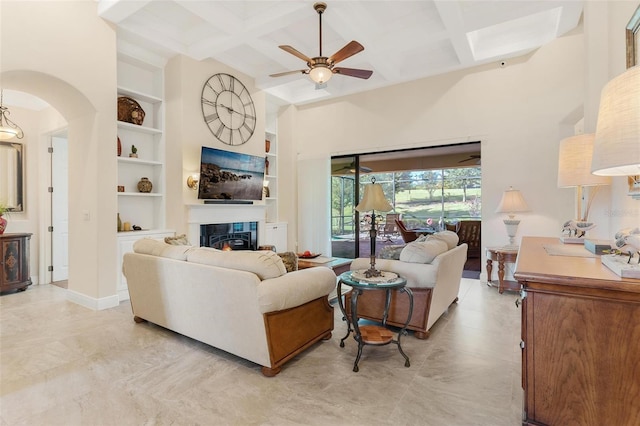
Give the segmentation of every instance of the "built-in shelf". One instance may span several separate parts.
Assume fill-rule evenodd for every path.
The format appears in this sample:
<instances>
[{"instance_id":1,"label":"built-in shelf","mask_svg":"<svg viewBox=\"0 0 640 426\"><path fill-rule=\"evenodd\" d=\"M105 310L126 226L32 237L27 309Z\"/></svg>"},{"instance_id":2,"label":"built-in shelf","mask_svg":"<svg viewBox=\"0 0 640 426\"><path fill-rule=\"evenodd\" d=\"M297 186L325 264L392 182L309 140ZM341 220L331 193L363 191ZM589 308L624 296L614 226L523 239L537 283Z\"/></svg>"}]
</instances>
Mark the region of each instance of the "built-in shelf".
<instances>
[{"instance_id":1,"label":"built-in shelf","mask_svg":"<svg viewBox=\"0 0 640 426\"><path fill-rule=\"evenodd\" d=\"M118 157L118 161L123 163L127 163L139 165L143 165L160 166L164 165L162 162L153 160L146 160L138 158L133 157Z\"/></svg>"},{"instance_id":2,"label":"built-in shelf","mask_svg":"<svg viewBox=\"0 0 640 426\"><path fill-rule=\"evenodd\" d=\"M118 96L126 96L136 101L145 114L141 125L117 120L117 129L121 147L121 156L117 156L118 176L117 186L123 186L126 192L117 192L118 210L121 222L142 227L141 231L117 231L118 243L118 294L121 300L128 299L128 291L125 278L122 274L122 258L125 253L131 252L136 241L142 238L151 238L161 240L165 237L175 235L175 231L164 229L166 204L165 195L166 187L165 166L164 107L164 69L145 63L136 58L118 54ZM148 193L137 192L138 183L142 177L147 177L153 184L152 192ZM138 157L129 157L133 145L136 147ZM114 156L116 152L114 140Z\"/></svg>"},{"instance_id":3,"label":"built-in shelf","mask_svg":"<svg viewBox=\"0 0 640 426\"><path fill-rule=\"evenodd\" d=\"M142 125L138 125L131 123L126 122L118 121L118 129L124 129L132 131L137 132L155 135L160 135L163 133L162 130Z\"/></svg>"}]
</instances>

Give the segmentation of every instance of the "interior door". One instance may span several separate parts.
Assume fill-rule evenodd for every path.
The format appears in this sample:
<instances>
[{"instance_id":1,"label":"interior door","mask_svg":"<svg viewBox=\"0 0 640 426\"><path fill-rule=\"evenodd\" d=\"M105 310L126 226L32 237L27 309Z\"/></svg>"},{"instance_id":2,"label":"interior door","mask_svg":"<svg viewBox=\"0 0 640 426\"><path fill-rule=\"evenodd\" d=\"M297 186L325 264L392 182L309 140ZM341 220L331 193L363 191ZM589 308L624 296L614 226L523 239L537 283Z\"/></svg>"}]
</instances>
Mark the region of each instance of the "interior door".
<instances>
[{"instance_id":1,"label":"interior door","mask_svg":"<svg viewBox=\"0 0 640 426\"><path fill-rule=\"evenodd\" d=\"M53 228L52 237L52 264L53 268L52 277L53 282L68 280L68 234L69 230L68 205L68 141L66 136L53 136L51 141L53 149L51 157L52 173L51 179L53 190L51 199L52 207L52 224Z\"/></svg>"}]
</instances>

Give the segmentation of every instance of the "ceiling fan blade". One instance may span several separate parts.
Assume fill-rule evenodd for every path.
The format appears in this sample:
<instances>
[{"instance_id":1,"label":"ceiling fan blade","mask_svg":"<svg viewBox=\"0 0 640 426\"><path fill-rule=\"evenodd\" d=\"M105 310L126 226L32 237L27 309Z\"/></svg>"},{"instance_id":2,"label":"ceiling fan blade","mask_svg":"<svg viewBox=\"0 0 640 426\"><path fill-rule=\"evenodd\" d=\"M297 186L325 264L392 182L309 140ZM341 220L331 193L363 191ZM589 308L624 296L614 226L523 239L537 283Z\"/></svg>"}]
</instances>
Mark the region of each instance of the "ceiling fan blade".
<instances>
[{"instance_id":1,"label":"ceiling fan blade","mask_svg":"<svg viewBox=\"0 0 640 426\"><path fill-rule=\"evenodd\" d=\"M337 52L332 55L328 60L328 64L335 64L348 58L364 50L364 47L358 42L354 40L350 42Z\"/></svg>"},{"instance_id":2,"label":"ceiling fan blade","mask_svg":"<svg viewBox=\"0 0 640 426\"><path fill-rule=\"evenodd\" d=\"M279 77L287 75L302 73L300 74L306 74L308 73L308 69L305 69L301 70L287 71L274 74L271 74L270 77Z\"/></svg>"},{"instance_id":3,"label":"ceiling fan blade","mask_svg":"<svg viewBox=\"0 0 640 426\"><path fill-rule=\"evenodd\" d=\"M357 69L351 68L337 67L332 69L334 73L364 79L368 79L373 73L373 71L369 70Z\"/></svg>"},{"instance_id":4,"label":"ceiling fan blade","mask_svg":"<svg viewBox=\"0 0 640 426\"><path fill-rule=\"evenodd\" d=\"M294 48L288 45L280 45L279 48L303 60L308 63L313 63L312 59L308 57Z\"/></svg>"}]
</instances>

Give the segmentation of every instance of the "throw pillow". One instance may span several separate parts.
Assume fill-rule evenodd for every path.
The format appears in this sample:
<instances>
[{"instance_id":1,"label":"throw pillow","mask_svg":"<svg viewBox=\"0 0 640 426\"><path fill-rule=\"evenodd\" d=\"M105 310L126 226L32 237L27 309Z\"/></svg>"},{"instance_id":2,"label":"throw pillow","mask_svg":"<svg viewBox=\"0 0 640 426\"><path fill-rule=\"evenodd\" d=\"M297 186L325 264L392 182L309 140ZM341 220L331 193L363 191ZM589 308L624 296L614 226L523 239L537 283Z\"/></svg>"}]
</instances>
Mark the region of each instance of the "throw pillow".
<instances>
[{"instance_id":1,"label":"throw pillow","mask_svg":"<svg viewBox=\"0 0 640 426\"><path fill-rule=\"evenodd\" d=\"M404 244L402 245L392 245L383 247L379 252L377 257L381 259L386 259L399 260L401 252L405 246Z\"/></svg>"},{"instance_id":2,"label":"throw pillow","mask_svg":"<svg viewBox=\"0 0 640 426\"><path fill-rule=\"evenodd\" d=\"M433 234L428 237L427 240L431 239L432 240L434 239L443 241L447 244L448 250L452 249L458 245L459 239L458 235L454 232L446 230L445 231L441 231Z\"/></svg>"},{"instance_id":3,"label":"throw pillow","mask_svg":"<svg viewBox=\"0 0 640 426\"><path fill-rule=\"evenodd\" d=\"M278 253L278 255L282 260L285 266L287 272L290 272L298 270L298 256L293 252L281 252L283 253Z\"/></svg>"},{"instance_id":4,"label":"throw pillow","mask_svg":"<svg viewBox=\"0 0 640 426\"><path fill-rule=\"evenodd\" d=\"M172 245L190 245L185 233L174 237L165 237L164 239L165 243Z\"/></svg>"},{"instance_id":5,"label":"throw pillow","mask_svg":"<svg viewBox=\"0 0 640 426\"><path fill-rule=\"evenodd\" d=\"M443 253L448 250L446 242L438 239L428 239L423 242L412 242L406 245L400 254L400 261L411 263L416 263L427 264L432 262L438 255Z\"/></svg>"}]
</instances>

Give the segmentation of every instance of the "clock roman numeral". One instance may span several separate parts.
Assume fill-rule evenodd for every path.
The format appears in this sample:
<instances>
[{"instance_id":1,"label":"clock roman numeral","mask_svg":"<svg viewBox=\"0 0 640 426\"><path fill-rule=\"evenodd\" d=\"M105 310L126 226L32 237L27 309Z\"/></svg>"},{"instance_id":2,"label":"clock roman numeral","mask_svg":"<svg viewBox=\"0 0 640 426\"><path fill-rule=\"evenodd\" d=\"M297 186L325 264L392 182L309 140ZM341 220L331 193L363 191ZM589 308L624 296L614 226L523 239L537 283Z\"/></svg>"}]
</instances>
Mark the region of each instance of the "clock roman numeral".
<instances>
[{"instance_id":1,"label":"clock roman numeral","mask_svg":"<svg viewBox=\"0 0 640 426\"><path fill-rule=\"evenodd\" d=\"M207 81L206 86L207 87L211 90L217 95L221 93L223 91L218 91L213 87L209 81Z\"/></svg>"},{"instance_id":2,"label":"clock roman numeral","mask_svg":"<svg viewBox=\"0 0 640 426\"><path fill-rule=\"evenodd\" d=\"M215 136L218 138L220 138L225 127L222 123L217 130L216 129Z\"/></svg>"},{"instance_id":3,"label":"clock roman numeral","mask_svg":"<svg viewBox=\"0 0 640 426\"><path fill-rule=\"evenodd\" d=\"M218 74L216 75L222 87L223 91L226 90L227 90L226 85L222 77L222 74Z\"/></svg>"},{"instance_id":4,"label":"clock roman numeral","mask_svg":"<svg viewBox=\"0 0 640 426\"><path fill-rule=\"evenodd\" d=\"M210 123L219 119L219 117L217 113L215 113L205 116L205 121L208 123Z\"/></svg>"}]
</instances>

